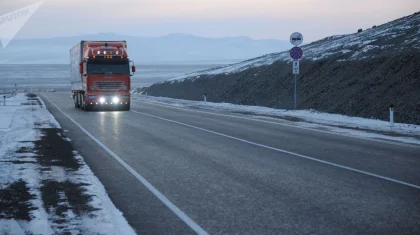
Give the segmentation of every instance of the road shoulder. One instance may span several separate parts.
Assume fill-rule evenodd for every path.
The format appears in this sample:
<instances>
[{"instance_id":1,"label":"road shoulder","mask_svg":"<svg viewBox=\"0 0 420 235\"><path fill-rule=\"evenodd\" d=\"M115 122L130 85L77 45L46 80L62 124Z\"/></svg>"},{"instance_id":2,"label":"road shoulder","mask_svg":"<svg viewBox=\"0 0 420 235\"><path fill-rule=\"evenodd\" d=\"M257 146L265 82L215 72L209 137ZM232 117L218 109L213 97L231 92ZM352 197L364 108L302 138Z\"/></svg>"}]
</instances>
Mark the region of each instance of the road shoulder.
<instances>
[{"instance_id":1,"label":"road shoulder","mask_svg":"<svg viewBox=\"0 0 420 235\"><path fill-rule=\"evenodd\" d=\"M86 164L82 156L76 151L66 133L46 108L42 100L35 94L18 93L15 97L11 97L8 101L8 105L1 107L4 115L0 118L9 124L0 129L1 136L0 143L0 199L0 234L60 234L64 233L81 234L135 234L134 230L130 227L120 211L116 208L109 198L103 186Z\"/></svg>"}]
</instances>

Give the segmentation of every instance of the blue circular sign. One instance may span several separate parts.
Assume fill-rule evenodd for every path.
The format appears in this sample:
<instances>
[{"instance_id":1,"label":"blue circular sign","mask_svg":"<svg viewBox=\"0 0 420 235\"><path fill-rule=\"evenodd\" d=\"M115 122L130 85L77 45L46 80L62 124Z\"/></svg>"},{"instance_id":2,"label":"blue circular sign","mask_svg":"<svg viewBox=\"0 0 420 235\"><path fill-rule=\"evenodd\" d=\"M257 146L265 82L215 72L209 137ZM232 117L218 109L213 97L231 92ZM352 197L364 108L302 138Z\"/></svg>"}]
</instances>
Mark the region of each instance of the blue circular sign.
<instances>
[{"instance_id":1,"label":"blue circular sign","mask_svg":"<svg viewBox=\"0 0 420 235\"><path fill-rule=\"evenodd\" d=\"M295 60L297 60L301 59L303 55L303 51L302 48L298 47L293 47L290 51L290 57Z\"/></svg>"}]
</instances>

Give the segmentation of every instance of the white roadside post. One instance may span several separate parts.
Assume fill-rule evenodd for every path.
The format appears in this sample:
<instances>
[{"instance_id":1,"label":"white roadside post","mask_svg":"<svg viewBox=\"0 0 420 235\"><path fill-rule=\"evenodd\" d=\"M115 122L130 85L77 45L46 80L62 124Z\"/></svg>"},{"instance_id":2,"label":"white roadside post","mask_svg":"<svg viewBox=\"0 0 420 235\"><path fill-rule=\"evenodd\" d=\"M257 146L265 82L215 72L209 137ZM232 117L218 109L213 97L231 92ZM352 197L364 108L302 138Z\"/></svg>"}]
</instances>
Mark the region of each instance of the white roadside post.
<instances>
[{"instance_id":1,"label":"white roadside post","mask_svg":"<svg viewBox=\"0 0 420 235\"><path fill-rule=\"evenodd\" d=\"M299 73L300 68L299 67L299 60L302 58L303 54L303 50L299 47L298 46L303 43L303 36L300 32L295 32L290 36L290 40L291 44L295 46L290 51L290 56L293 60L293 64L294 84L294 108L296 111L297 105L297 76Z\"/></svg>"},{"instance_id":2,"label":"white roadside post","mask_svg":"<svg viewBox=\"0 0 420 235\"><path fill-rule=\"evenodd\" d=\"M394 105L391 104L390 107L390 123L391 129L394 125Z\"/></svg>"},{"instance_id":3,"label":"white roadside post","mask_svg":"<svg viewBox=\"0 0 420 235\"><path fill-rule=\"evenodd\" d=\"M6 95L3 96L4 100L4 106L6 106Z\"/></svg>"},{"instance_id":4,"label":"white roadside post","mask_svg":"<svg viewBox=\"0 0 420 235\"><path fill-rule=\"evenodd\" d=\"M203 95L204 101L205 105L207 102L206 94Z\"/></svg>"}]
</instances>

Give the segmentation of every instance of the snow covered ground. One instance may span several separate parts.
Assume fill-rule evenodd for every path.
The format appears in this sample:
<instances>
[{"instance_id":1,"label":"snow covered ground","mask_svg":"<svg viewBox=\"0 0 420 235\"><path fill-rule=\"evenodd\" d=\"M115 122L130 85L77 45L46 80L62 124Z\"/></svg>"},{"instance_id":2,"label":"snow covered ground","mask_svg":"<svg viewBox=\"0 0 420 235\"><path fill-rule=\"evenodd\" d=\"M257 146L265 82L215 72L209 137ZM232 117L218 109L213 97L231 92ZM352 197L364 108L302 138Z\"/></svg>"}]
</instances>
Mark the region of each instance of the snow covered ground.
<instances>
[{"instance_id":1,"label":"snow covered ground","mask_svg":"<svg viewBox=\"0 0 420 235\"><path fill-rule=\"evenodd\" d=\"M134 99L143 101L169 105L176 107L189 108L199 111L209 110L218 112L248 114L244 117L250 117L264 121L280 122L283 124L304 128L308 128L342 134L345 135L378 140L386 140L412 144L420 144L420 126L410 124L396 123L391 127L390 122L375 119L371 119L318 112L314 110L286 110L255 106L238 105L227 103L217 103L198 101L193 101L151 96L139 95Z\"/></svg>"},{"instance_id":2,"label":"snow covered ground","mask_svg":"<svg viewBox=\"0 0 420 235\"><path fill-rule=\"evenodd\" d=\"M7 99L7 106L0 106L0 234L135 234L134 230L130 227L120 211L113 205L100 181L96 178L77 151L65 152L72 149L71 140L66 137L59 124L45 107L45 105L38 96L19 93L15 96ZM67 149L61 148L67 145Z\"/></svg>"}]
</instances>

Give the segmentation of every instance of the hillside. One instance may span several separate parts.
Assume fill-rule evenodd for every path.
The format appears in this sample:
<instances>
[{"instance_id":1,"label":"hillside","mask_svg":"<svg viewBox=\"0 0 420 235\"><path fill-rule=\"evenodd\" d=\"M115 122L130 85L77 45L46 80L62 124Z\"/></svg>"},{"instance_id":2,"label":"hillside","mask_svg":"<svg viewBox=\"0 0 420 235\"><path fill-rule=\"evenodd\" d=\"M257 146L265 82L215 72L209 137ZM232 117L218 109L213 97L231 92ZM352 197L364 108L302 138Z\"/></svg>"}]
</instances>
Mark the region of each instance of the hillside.
<instances>
[{"instance_id":1,"label":"hillside","mask_svg":"<svg viewBox=\"0 0 420 235\"><path fill-rule=\"evenodd\" d=\"M396 120L400 122L420 124L420 28L420 14L417 13L358 33L328 37L304 46L305 55L301 63L301 73L298 78L298 109L313 109L325 112L372 118L388 119L388 106L393 103L396 107ZM194 100L200 100L205 92L208 96L208 100L216 102L228 102L238 104L255 105L279 108L291 109L293 105L293 80L291 60L287 51L279 53L274 53L228 66L197 72L174 78L165 82L157 83L150 87L148 91L149 95Z\"/></svg>"},{"instance_id":2,"label":"hillside","mask_svg":"<svg viewBox=\"0 0 420 235\"><path fill-rule=\"evenodd\" d=\"M0 47L0 64L69 64L69 51L79 40L126 40L128 44L131 58L138 63L189 62L200 63L200 61L208 62L210 61L219 63L230 63L257 56L260 56L273 51L281 51L286 49L290 44L285 41L265 39L266 40L256 40L246 37L207 38L184 34L171 34L160 37L144 37L126 36L109 33L101 33L103 34L85 35L81 36L40 39L14 40L4 49Z\"/></svg>"}]
</instances>

